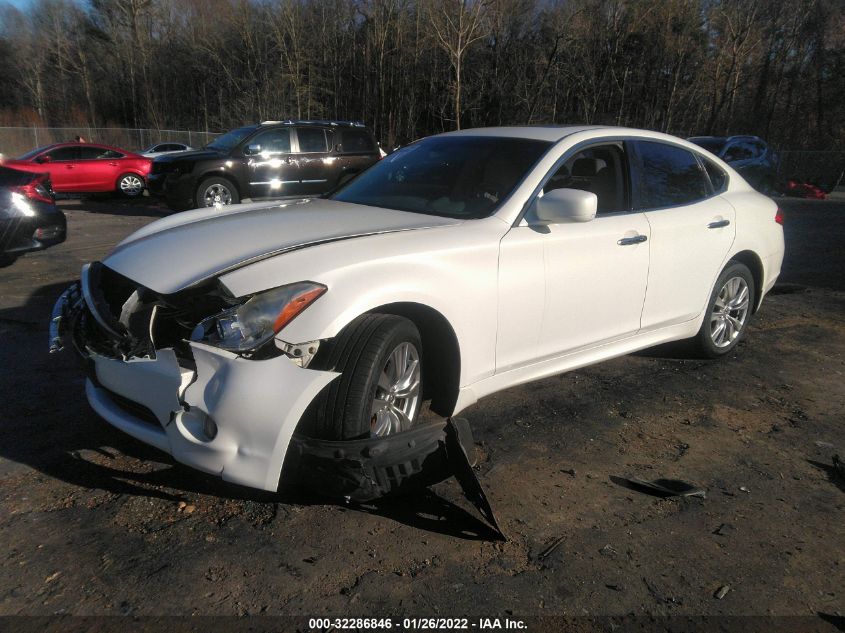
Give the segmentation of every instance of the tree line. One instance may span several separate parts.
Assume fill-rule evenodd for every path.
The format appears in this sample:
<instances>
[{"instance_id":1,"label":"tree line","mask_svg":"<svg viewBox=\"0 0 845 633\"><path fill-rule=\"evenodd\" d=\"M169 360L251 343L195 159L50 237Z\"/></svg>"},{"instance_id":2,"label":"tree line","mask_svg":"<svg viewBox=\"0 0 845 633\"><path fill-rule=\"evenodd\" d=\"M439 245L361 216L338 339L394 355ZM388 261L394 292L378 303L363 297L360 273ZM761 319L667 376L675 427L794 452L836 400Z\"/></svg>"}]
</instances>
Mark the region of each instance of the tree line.
<instances>
[{"instance_id":1,"label":"tree line","mask_svg":"<svg viewBox=\"0 0 845 633\"><path fill-rule=\"evenodd\" d=\"M36 0L25 12L5 4L0 11L0 125L105 126L181 128L221 131L245 123L271 119L348 119L365 121L387 147L440 131L490 125L561 123L613 124L648 128L683 135L752 133L781 147L819 149L840 148L845 136L845 6L844 0L243 0Z\"/></svg>"}]
</instances>

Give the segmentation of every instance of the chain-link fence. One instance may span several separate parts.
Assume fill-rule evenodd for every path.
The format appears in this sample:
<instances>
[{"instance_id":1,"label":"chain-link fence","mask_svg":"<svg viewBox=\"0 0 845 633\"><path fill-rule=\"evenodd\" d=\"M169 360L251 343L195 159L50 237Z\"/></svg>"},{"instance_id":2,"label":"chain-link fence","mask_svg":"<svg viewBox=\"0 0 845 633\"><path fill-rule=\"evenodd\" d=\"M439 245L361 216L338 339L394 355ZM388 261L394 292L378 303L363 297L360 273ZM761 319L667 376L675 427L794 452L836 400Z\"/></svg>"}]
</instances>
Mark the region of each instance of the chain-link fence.
<instances>
[{"instance_id":1,"label":"chain-link fence","mask_svg":"<svg viewBox=\"0 0 845 633\"><path fill-rule=\"evenodd\" d=\"M131 151L138 151L156 143L169 141L185 143L192 147L201 148L215 138L219 134L208 132L185 130L119 128L77 127L53 128L49 127L0 127L0 154L7 157L15 157L35 148L55 143L72 141L78 136L89 142L106 144Z\"/></svg>"}]
</instances>

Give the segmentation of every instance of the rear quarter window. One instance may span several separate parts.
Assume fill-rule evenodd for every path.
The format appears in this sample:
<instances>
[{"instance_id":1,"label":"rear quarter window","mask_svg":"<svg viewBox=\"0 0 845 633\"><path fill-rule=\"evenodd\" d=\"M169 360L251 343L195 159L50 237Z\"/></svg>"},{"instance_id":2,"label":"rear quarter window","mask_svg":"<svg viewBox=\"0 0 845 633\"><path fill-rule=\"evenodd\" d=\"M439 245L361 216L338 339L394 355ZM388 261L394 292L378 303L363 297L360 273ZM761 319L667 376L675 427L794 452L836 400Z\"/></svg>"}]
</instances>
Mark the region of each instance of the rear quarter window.
<instances>
[{"instance_id":1,"label":"rear quarter window","mask_svg":"<svg viewBox=\"0 0 845 633\"><path fill-rule=\"evenodd\" d=\"M708 197L709 193L706 177L695 155L686 149L665 143L653 141L637 141L635 144L638 157L636 171L638 207L642 209L655 209L690 204Z\"/></svg>"},{"instance_id":2,"label":"rear quarter window","mask_svg":"<svg viewBox=\"0 0 845 633\"><path fill-rule=\"evenodd\" d=\"M710 181L714 194L720 194L727 190L728 177L725 171L714 162L702 156L701 158Z\"/></svg>"},{"instance_id":3,"label":"rear quarter window","mask_svg":"<svg viewBox=\"0 0 845 633\"><path fill-rule=\"evenodd\" d=\"M376 151L375 142L369 133L364 130L344 130L342 133L342 152L372 152Z\"/></svg>"}]
</instances>

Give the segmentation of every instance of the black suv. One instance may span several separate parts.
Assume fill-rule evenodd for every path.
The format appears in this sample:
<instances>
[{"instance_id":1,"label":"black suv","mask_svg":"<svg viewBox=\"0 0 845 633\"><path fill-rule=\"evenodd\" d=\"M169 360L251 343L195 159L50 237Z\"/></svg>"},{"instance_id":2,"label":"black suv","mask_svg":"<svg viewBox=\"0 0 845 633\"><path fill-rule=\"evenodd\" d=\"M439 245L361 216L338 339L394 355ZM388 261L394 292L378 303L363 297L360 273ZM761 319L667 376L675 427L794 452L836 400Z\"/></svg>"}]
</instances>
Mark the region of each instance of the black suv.
<instances>
[{"instance_id":1,"label":"black suv","mask_svg":"<svg viewBox=\"0 0 845 633\"><path fill-rule=\"evenodd\" d=\"M706 136L694 137L687 139L691 142L704 148L728 163L735 169L756 189L762 193L769 194L774 192L777 178L778 164L778 156L763 140L755 136L742 135L727 137Z\"/></svg>"},{"instance_id":2,"label":"black suv","mask_svg":"<svg viewBox=\"0 0 845 633\"><path fill-rule=\"evenodd\" d=\"M234 129L216 139L202 150L163 156L155 159L146 183L151 193L165 196L170 207L175 210L239 203L243 198L261 199L314 196L327 192L376 162L380 156L380 150L372 132L360 123L336 121L270 121Z\"/></svg>"}]
</instances>

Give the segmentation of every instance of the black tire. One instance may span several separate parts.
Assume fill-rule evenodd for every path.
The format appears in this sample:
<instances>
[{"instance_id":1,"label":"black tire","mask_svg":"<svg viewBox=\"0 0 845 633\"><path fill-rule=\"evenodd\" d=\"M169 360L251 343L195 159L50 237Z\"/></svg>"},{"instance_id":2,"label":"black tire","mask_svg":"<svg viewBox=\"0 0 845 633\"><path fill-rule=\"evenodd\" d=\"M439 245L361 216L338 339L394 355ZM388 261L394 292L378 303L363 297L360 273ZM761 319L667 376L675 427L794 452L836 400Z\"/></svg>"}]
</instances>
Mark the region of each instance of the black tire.
<instances>
[{"instance_id":1,"label":"black tire","mask_svg":"<svg viewBox=\"0 0 845 633\"><path fill-rule=\"evenodd\" d=\"M145 187L144 178L134 173L124 173L118 178L116 188L117 193L129 199L136 199L143 195Z\"/></svg>"},{"instance_id":2,"label":"black tire","mask_svg":"<svg viewBox=\"0 0 845 633\"><path fill-rule=\"evenodd\" d=\"M8 254L4 254L0 253L0 267L4 267L9 266L17 260L17 256L12 255Z\"/></svg>"},{"instance_id":3,"label":"black tire","mask_svg":"<svg viewBox=\"0 0 845 633\"><path fill-rule=\"evenodd\" d=\"M223 205L236 204L240 203L240 198L238 190L234 183L227 179L219 176L215 176L206 179L200 184L195 195L196 207L201 208L214 206L215 202L208 203L209 195L213 196L220 195L219 203ZM214 187L218 188L217 194L212 191ZM208 192L211 188L212 192Z\"/></svg>"},{"instance_id":4,"label":"black tire","mask_svg":"<svg viewBox=\"0 0 845 633\"><path fill-rule=\"evenodd\" d=\"M419 362L419 394L408 416L412 424L416 423L422 398L422 383L424 379L422 363L422 346L418 328L409 320L395 315L367 314L354 320L336 337L322 346L312 366L341 373L340 377L331 382L318 396L309 408L306 418L305 432L314 438L328 440L344 440L370 437L374 417L373 410L379 378L386 366L392 353L403 343L409 343L415 348Z\"/></svg>"},{"instance_id":5,"label":"black tire","mask_svg":"<svg viewBox=\"0 0 845 633\"><path fill-rule=\"evenodd\" d=\"M692 341L695 351L706 358L717 358L723 356L732 351L745 335L754 309L756 292L754 278L747 266L737 261L730 261L720 275L712 291L703 322L699 331ZM738 329L732 321L730 325L724 324L729 332L736 332L735 336L727 334L726 339L717 344L718 336L714 336L714 328L718 328L719 312L726 312L717 306L720 295L728 282L740 278L745 285L747 296L747 308ZM726 311L736 319L741 315L739 309Z\"/></svg>"}]
</instances>

